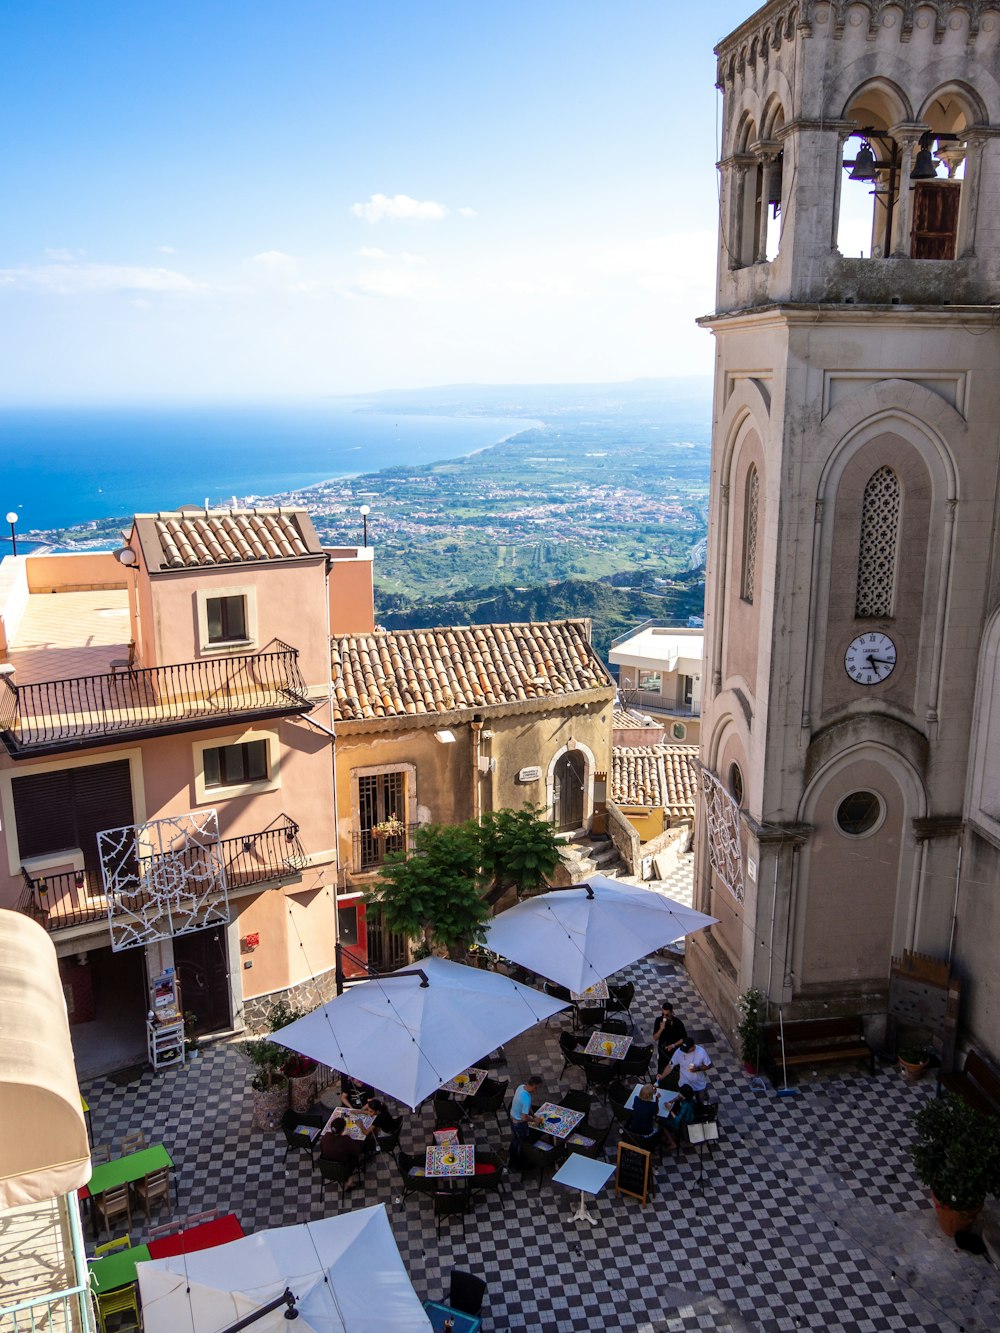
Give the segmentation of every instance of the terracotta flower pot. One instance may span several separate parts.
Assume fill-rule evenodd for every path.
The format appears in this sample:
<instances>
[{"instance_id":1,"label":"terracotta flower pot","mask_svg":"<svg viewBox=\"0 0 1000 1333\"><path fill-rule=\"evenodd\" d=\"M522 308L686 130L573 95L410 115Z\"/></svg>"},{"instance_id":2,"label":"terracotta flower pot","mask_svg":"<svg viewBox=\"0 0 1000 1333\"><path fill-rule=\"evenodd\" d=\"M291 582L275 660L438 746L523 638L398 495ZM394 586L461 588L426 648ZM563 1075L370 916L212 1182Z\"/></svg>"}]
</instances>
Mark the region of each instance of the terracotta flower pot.
<instances>
[{"instance_id":1,"label":"terracotta flower pot","mask_svg":"<svg viewBox=\"0 0 1000 1333\"><path fill-rule=\"evenodd\" d=\"M925 1060L919 1063L915 1063L904 1060L902 1057L898 1057L898 1062L901 1074L906 1081L913 1082L920 1080L926 1072L929 1067L929 1060Z\"/></svg>"},{"instance_id":2,"label":"terracotta flower pot","mask_svg":"<svg viewBox=\"0 0 1000 1333\"><path fill-rule=\"evenodd\" d=\"M259 1129L274 1130L280 1128L281 1118L289 1104L289 1084L284 1080L276 1086L266 1089L252 1089L252 1126Z\"/></svg>"},{"instance_id":3,"label":"terracotta flower pot","mask_svg":"<svg viewBox=\"0 0 1000 1333\"><path fill-rule=\"evenodd\" d=\"M943 1233L950 1237L954 1237L958 1232L969 1229L978 1216L983 1206L981 1203L973 1209L963 1210L954 1209L943 1203L932 1193L931 1197L935 1208L938 1223Z\"/></svg>"}]
</instances>

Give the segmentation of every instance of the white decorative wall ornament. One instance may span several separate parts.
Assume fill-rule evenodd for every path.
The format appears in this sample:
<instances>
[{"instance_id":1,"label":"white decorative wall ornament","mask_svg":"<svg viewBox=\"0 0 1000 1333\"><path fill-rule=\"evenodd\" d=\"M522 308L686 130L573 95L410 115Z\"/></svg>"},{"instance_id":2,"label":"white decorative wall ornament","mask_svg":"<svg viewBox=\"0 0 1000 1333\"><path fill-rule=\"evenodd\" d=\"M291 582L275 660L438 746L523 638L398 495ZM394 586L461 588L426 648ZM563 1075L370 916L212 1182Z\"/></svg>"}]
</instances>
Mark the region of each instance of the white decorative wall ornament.
<instances>
[{"instance_id":1,"label":"white decorative wall ornament","mask_svg":"<svg viewBox=\"0 0 1000 1333\"><path fill-rule=\"evenodd\" d=\"M738 804L718 779L706 769L702 769L702 783L705 800L710 867L740 903L744 900L744 885Z\"/></svg>"},{"instance_id":2,"label":"white decorative wall ornament","mask_svg":"<svg viewBox=\"0 0 1000 1333\"><path fill-rule=\"evenodd\" d=\"M872 475L865 488L863 500L855 613L856 618L878 618L892 616L895 583L901 500L901 488L896 472L884 465Z\"/></svg>"},{"instance_id":3,"label":"white decorative wall ornament","mask_svg":"<svg viewBox=\"0 0 1000 1333\"><path fill-rule=\"evenodd\" d=\"M211 808L98 833L98 845L108 911L112 950L116 952L229 922L230 914L226 876L220 847L217 810Z\"/></svg>"}]
</instances>

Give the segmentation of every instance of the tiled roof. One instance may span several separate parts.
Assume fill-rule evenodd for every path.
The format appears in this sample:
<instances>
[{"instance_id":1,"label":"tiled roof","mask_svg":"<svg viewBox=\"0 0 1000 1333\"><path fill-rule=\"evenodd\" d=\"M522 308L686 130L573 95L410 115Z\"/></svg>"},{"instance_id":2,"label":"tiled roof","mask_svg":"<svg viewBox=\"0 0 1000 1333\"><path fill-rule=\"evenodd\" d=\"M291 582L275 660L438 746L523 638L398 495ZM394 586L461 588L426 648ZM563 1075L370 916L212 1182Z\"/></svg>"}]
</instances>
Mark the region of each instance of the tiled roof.
<instances>
[{"instance_id":1,"label":"tiled roof","mask_svg":"<svg viewBox=\"0 0 1000 1333\"><path fill-rule=\"evenodd\" d=\"M646 730L655 723L646 715L627 708L615 708L613 715L613 726L616 730L637 729Z\"/></svg>"},{"instance_id":2,"label":"tiled roof","mask_svg":"<svg viewBox=\"0 0 1000 1333\"><path fill-rule=\"evenodd\" d=\"M149 571L208 567L277 561L321 555L322 551L308 515L301 509L239 510L213 511L192 508L179 511L135 516L135 526Z\"/></svg>"},{"instance_id":3,"label":"tiled roof","mask_svg":"<svg viewBox=\"0 0 1000 1333\"><path fill-rule=\"evenodd\" d=\"M697 746L656 745L645 747L613 747L611 797L618 804L651 808L662 807L669 816L674 818L693 817L697 788Z\"/></svg>"},{"instance_id":4,"label":"tiled roof","mask_svg":"<svg viewBox=\"0 0 1000 1333\"><path fill-rule=\"evenodd\" d=\"M425 715L546 699L558 700L582 691L613 688L613 683L590 645L583 625L575 620L379 632L335 638L331 647L336 719L345 721Z\"/></svg>"}]
</instances>

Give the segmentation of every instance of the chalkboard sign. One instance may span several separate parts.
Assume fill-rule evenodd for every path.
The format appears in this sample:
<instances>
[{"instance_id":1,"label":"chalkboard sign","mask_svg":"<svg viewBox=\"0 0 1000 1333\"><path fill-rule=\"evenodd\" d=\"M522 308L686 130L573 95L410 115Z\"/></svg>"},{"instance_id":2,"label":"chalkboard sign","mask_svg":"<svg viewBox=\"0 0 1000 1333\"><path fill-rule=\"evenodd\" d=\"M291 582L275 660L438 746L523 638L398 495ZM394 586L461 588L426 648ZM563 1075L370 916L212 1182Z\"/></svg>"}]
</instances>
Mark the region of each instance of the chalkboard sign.
<instances>
[{"instance_id":1,"label":"chalkboard sign","mask_svg":"<svg viewBox=\"0 0 1000 1333\"><path fill-rule=\"evenodd\" d=\"M644 1207L651 1190L652 1155L648 1150L620 1141L618 1145L615 1184L616 1195L626 1195L640 1199Z\"/></svg>"}]
</instances>

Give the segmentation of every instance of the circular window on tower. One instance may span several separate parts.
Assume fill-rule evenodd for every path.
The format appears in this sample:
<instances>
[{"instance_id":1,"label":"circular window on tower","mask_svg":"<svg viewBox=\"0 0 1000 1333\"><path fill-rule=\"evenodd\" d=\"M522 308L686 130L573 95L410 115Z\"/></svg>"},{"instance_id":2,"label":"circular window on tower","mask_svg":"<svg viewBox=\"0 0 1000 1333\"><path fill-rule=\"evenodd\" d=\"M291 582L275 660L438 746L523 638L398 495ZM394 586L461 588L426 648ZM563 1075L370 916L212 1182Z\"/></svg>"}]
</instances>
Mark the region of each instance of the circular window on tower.
<instances>
[{"instance_id":1,"label":"circular window on tower","mask_svg":"<svg viewBox=\"0 0 1000 1333\"><path fill-rule=\"evenodd\" d=\"M884 815L884 806L879 796L870 791L856 791L845 797L837 807L836 822L841 831L849 836L860 837L873 832L881 825Z\"/></svg>"},{"instance_id":2,"label":"circular window on tower","mask_svg":"<svg viewBox=\"0 0 1000 1333\"><path fill-rule=\"evenodd\" d=\"M738 806L742 806L744 794L744 785L743 776L740 767L735 762L730 765L728 779L729 791Z\"/></svg>"},{"instance_id":3,"label":"circular window on tower","mask_svg":"<svg viewBox=\"0 0 1000 1333\"><path fill-rule=\"evenodd\" d=\"M674 739L678 741L684 741L688 732L684 723L676 722L672 723L672 734Z\"/></svg>"}]
</instances>

